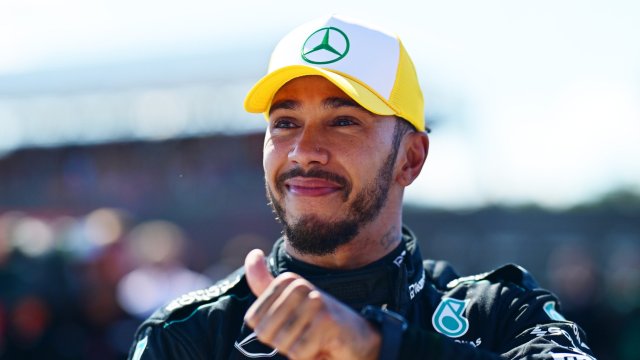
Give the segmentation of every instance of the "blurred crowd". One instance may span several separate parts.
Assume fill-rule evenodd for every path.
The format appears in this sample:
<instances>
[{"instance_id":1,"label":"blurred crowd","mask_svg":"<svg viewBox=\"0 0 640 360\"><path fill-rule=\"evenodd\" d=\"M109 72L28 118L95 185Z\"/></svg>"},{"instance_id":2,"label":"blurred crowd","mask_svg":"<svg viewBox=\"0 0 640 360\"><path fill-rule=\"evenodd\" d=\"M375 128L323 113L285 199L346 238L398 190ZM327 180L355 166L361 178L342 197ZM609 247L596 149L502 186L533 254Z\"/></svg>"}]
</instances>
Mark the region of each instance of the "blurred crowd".
<instances>
[{"instance_id":1,"label":"blurred crowd","mask_svg":"<svg viewBox=\"0 0 640 360\"><path fill-rule=\"evenodd\" d=\"M600 360L627 360L640 359L640 244L632 241L624 241L612 247L604 268L598 266L593 255L583 247L570 243L559 246L553 250L547 264L547 278L550 288L560 299L565 317L576 322L587 332L588 342Z\"/></svg>"},{"instance_id":2,"label":"blurred crowd","mask_svg":"<svg viewBox=\"0 0 640 360\"><path fill-rule=\"evenodd\" d=\"M17 212L0 213L0 359L120 359L126 357L137 326L157 308L184 293L206 287L241 264L243 254L253 247L267 248L264 238L249 234L237 237L221 250L222 259L207 269L193 270L188 267L185 255L188 239L183 230L173 223L159 220L145 221L132 226L126 213L115 209L101 208L83 216L35 216Z\"/></svg>"},{"instance_id":3,"label":"blurred crowd","mask_svg":"<svg viewBox=\"0 0 640 360\"><path fill-rule=\"evenodd\" d=\"M121 359L126 357L137 326L158 307L185 292L206 287L227 274L241 264L246 253L255 246L267 251L273 239L250 233L239 235L221 245L216 260L204 268L194 269L187 255L190 239L176 223L160 220L134 222L124 211L110 208L101 208L80 216L70 216L13 212L0 213L0 359ZM619 243L608 256L612 265L603 270L587 248L567 242L553 249L547 261L547 276L543 280L560 297L566 317L577 321L587 332L590 344L600 359L640 359L640 244L633 240ZM535 274L539 278L546 274Z\"/></svg>"}]
</instances>

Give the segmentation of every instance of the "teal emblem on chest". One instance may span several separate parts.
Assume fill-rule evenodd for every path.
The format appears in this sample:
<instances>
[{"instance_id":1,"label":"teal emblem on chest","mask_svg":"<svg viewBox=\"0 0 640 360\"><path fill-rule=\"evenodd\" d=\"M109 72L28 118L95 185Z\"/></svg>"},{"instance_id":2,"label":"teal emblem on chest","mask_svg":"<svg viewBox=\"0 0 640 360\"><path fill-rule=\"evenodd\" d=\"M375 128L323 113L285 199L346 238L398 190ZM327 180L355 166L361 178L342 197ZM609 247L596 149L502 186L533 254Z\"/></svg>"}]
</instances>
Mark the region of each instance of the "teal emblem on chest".
<instances>
[{"instance_id":1,"label":"teal emblem on chest","mask_svg":"<svg viewBox=\"0 0 640 360\"><path fill-rule=\"evenodd\" d=\"M463 315L465 309L468 303L467 301L449 298L443 298L433 314L432 321L432 325L436 331L451 338L457 338L463 335L468 331L469 323L467 319Z\"/></svg>"}]
</instances>

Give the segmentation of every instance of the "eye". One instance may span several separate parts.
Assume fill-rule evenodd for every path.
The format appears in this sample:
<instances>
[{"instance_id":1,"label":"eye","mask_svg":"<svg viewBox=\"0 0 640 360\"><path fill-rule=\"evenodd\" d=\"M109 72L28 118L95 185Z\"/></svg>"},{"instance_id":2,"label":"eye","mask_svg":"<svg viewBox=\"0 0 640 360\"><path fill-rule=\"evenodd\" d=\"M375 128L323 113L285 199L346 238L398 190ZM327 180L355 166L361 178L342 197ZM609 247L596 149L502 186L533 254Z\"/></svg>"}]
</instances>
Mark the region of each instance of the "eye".
<instances>
[{"instance_id":1,"label":"eye","mask_svg":"<svg viewBox=\"0 0 640 360\"><path fill-rule=\"evenodd\" d=\"M346 126L358 125L358 124L357 120L351 117L338 117L333 121L332 125L341 127Z\"/></svg>"},{"instance_id":2,"label":"eye","mask_svg":"<svg viewBox=\"0 0 640 360\"><path fill-rule=\"evenodd\" d=\"M272 126L273 128L282 129L286 129L297 128L298 126L292 119L288 118L279 118L273 121L272 122Z\"/></svg>"}]
</instances>

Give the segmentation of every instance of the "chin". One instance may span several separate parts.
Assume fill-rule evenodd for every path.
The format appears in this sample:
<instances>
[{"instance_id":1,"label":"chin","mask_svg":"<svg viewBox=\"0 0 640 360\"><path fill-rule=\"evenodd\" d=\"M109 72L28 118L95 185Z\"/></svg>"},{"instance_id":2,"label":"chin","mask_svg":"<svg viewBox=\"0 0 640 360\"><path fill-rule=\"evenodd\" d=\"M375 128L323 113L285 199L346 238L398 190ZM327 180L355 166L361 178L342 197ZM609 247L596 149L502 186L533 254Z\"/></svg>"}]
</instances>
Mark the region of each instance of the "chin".
<instances>
[{"instance_id":1,"label":"chin","mask_svg":"<svg viewBox=\"0 0 640 360\"><path fill-rule=\"evenodd\" d=\"M314 223L326 223L328 224L336 220L335 218L329 215L322 214L315 211L304 211L300 212L294 211L287 213L287 219L286 219L289 224L297 224L304 219L304 221L310 221Z\"/></svg>"}]
</instances>

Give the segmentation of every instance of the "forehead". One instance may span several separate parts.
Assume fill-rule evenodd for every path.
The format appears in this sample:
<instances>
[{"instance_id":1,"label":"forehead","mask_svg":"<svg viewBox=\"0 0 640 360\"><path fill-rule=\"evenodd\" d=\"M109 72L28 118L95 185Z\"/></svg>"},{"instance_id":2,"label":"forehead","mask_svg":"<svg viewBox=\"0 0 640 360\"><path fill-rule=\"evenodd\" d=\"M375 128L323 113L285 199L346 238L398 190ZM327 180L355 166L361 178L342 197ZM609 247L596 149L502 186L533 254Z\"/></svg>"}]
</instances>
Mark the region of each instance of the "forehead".
<instances>
[{"instance_id":1,"label":"forehead","mask_svg":"<svg viewBox=\"0 0 640 360\"><path fill-rule=\"evenodd\" d=\"M291 80L281 87L275 94L271 102L271 105L286 100L292 100L296 101L305 100L311 101L320 100L328 98L342 98L354 101L335 85L326 79L320 76L303 76Z\"/></svg>"}]
</instances>

